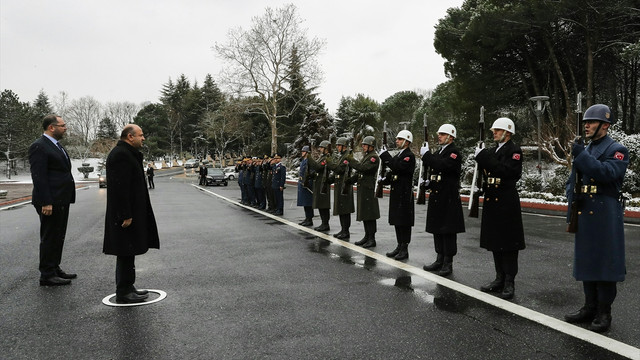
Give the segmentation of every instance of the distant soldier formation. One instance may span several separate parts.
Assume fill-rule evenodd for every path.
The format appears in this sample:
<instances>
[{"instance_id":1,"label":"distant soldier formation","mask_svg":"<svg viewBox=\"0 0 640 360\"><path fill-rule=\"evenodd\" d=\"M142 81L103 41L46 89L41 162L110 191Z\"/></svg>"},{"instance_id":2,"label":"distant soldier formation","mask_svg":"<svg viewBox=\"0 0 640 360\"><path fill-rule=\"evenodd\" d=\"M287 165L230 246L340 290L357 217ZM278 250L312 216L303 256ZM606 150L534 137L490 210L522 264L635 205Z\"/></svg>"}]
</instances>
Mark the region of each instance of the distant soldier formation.
<instances>
[{"instance_id":1,"label":"distant soldier formation","mask_svg":"<svg viewBox=\"0 0 640 360\"><path fill-rule=\"evenodd\" d=\"M414 173L416 169L416 155L412 152L413 134L407 130L400 130L395 138L396 149L392 155L387 148L386 123L382 143L377 151L374 136L366 136L361 140L362 151L355 158L352 140L342 136L335 141L335 154L330 140L322 140L317 146L315 159L309 145L302 147L298 174L297 205L304 208L305 218L299 225L313 226L314 210L318 211L321 222L314 230L328 233L332 203L334 216L339 218L340 230L332 236L343 241L350 241L351 214L356 212L356 221L362 222L365 236L354 243L368 249L376 246L377 221L381 216L378 202L384 186L388 187L389 200L388 223L394 226L397 246L385 255L398 261L407 259L415 220ZM570 219L575 226L574 278L583 282L585 305L576 312L565 316L567 322L588 324L589 330L605 333L611 325L611 306L616 296L616 283L625 280L622 183L629 160L629 151L606 134L613 121L608 106L599 104L588 108L581 123L585 130L585 137L574 141L572 152L574 164L571 177L567 183L567 198L579 208ZM491 252L496 274L494 279L481 287L480 291L493 293L504 299L514 298L519 251L526 249L519 196L516 185L522 174L523 152L511 139L516 134L514 121L504 117L496 119L491 126L494 146L484 147L484 120L481 114L481 140L475 150L476 174L480 188L475 190L475 199L481 196L483 205L479 246ZM433 235L435 258L433 263L424 265L423 269L445 277L453 273L453 259L457 252L457 234L465 231L460 191L463 157L456 145L457 130L452 124L444 124L437 131L438 150L430 152L425 119L425 141L420 148L421 167L418 183L419 192L429 191L425 231ZM241 194L241 203L277 215L284 215L283 192L285 187L286 167L280 163L281 155L276 155L241 159L236 166ZM333 186L333 202L330 194Z\"/></svg>"}]
</instances>

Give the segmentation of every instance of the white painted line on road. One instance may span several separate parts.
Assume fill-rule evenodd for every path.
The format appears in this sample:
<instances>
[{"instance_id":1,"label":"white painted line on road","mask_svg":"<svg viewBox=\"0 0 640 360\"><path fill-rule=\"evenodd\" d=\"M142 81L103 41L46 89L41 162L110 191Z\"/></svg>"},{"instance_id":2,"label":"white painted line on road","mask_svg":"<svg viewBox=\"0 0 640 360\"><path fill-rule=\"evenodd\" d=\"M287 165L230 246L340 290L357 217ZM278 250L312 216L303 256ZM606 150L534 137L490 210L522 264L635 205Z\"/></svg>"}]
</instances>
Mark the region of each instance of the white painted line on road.
<instances>
[{"instance_id":1,"label":"white painted line on road","mask_svg":"<svg viewBox=\"0 0 640 360\"><path fill-rule=\"evenodd\" d=\"M617 354L633 359L640 359L640 349L619 341L538 312L459 283L423 270L414 266L389 258L384 255L335 238L327 234L313 230L277 216L240 203L194 184L192 184L195 188L233 204L261 214L295 228L342 246L366 256L373 258L388 265L392 266L469 296L483 302L566 334L585 341Z\"/></svg>"}]
</instances>

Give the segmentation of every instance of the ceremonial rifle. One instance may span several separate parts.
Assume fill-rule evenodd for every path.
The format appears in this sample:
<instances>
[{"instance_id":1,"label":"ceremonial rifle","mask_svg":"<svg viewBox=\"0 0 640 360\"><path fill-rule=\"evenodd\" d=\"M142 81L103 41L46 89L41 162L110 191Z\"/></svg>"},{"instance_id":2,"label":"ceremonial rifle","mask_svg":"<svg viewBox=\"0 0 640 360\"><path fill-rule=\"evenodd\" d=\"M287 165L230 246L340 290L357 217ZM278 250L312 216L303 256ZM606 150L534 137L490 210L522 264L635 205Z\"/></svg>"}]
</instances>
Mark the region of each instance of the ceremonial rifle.
<instances>
[{"instance_id":1,"label":"ceremonial rifle","mask_svg":"<svg viewBox=\"0 0 640 360\"><path fill-rule=\"evenodd\" d=\"M349 194L349 190L352 188L351 184L348 184L348 178L349 180L351 169L349 161L348 163L348 157L353 154L354 142L354 138L353 133L350 140L350 150L347 150L347 154L345 158L347 162L343 176L343 185L341 193L341 195L347 195Z\"/></svg>"},{"instance_id":2,"label":"ceremonial rifle","mask_svg":"<svg viewBox=\"0 0 640 360\"><path fill-rule=\"evenodd\" d=\"M469 217L478 218L479 216L479 199L482 189L483 176L480 172L479 166L476 160L471 188L471 191L469 199ZM481 147L484 141L485 132L484 129L484 109L483 105L480 109L479 134L479 138L478 147Z\"/></svg>"},{"instance_id":3,"label":"ceremonial rifle","mask_svg":"<svg viewBox=\"0 0 640 360\"><path fill-rule=\"evenodd\" d=\"M419 179L418 187L419 185L418 191L417 204L422 205L426 204L426 184L425 180L429 178L428 169L422 161L421 163ZM425 112L423 119L424 141L423 148L428 142L428 137L427 116Z\"/></svg>"},{"instance_id":4,"label":"ceremonial rifle","mask_svg":"<svg viewBox=\"0 0 640 360\"><path fill-rule=\"evenodd\" d=\"M386 168L383 161L380 158L380 161L378 175L379 180L380 178L384 179L386 175ZM377 183L377 187L375 192L375 196L378 198L382 198L383 196L383 189L384 185L380 182L382 181L380 179ZM386 120L383 124L383 145L386 150L387 147L387 124Z\"/></svg>"},{"instance_id":5,"label":"ceremonial rifle","mask_svg":"<svg viewBox=\"0 0 640 360\"><path fill-rule=\"evenodd\" d=\"M572 199L570 206L570 213L569 220L566 231L570 233L576 233L578 229L578 220L579 202L582 192L582 175L575 166L574 162L574 173L575 177L574 188ZM582 95L580 91L577 96L577 105L576 109L577 117L577 135L574 141L578 141L583 142L581 121L582 107Z\"/></svg>"}]
</instances>

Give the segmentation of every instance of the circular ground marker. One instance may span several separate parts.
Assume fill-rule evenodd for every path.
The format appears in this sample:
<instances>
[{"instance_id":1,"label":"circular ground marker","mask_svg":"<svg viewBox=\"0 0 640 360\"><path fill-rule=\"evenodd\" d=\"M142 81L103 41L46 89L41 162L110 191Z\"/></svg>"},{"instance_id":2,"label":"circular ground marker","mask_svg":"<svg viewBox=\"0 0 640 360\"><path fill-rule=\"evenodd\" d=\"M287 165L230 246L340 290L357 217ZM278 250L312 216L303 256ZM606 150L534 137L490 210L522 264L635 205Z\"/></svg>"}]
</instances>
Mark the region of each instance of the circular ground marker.
<instances>
[{"instance_id":1,"label":"circular ground marker","mask_svg":"<svg viewBox=\"0 0 640 360\"><path fill-rule=\"evenodd\" d=\"M147 289L149 293L155 293L159 295L158 297L154 299L149 301L145 301L138 303L116 303L115 300L115 293L107 296L101 301L105 305L115 307L123 307L140 306L147 305L158 302L162 300L167 296L166 292L161 290ZM113 302L110 300L114 300Z\"/></svg>"}]
</instances>

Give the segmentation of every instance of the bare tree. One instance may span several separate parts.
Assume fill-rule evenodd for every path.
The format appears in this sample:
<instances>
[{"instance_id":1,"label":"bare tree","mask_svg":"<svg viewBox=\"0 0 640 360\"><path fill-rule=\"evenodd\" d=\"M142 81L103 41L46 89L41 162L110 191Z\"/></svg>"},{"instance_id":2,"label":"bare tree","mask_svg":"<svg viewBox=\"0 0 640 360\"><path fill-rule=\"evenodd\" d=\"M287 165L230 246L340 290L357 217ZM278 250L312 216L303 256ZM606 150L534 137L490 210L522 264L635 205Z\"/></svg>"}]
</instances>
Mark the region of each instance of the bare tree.
<instances>
[{"instance_id":1,"label":"bare tree","mask_svg":"<svg viewBox=\"0 0 640 360\"><path fill-rule=\"evenodd\" d=\"M247 129L243 122L242 109L245 107L241 101L232 100L228 102L220 109L214 112L207 112L203 115L202 126L207 137L213 140L213 144L214 152L222 159L226 153L230 144L242 138Z\"/></svg>"},{"instance_id":2,"label":"bare tree","mask_svg":"<svg viewBox=\"0 0 640 360\"><path fill-rule=\"evenodd\" d=\"M301 73L306 84L313 86L318 84L321 78L321 73L317 63L317 57L325 44L324 40L307 38L306 29L301 28L303 20L297 15L296 8L292 3L280 8L274 9L267 7L264 15L252 18L252 27L246 31L240 27L231 29L228 34L228 42L224 44L215 43L214 50L229 65L223 69L222 79L237 95L257 95L261 102L252 104L246 111L263 115L268 119L271 130L271 151L275 154L277 147L278 119L288 115L279 110L278 105L287 95L288 65L293 48L295 47L301 64Z\"/></svg>"},{"instance_id":3,"label":"bare tree","mask_svg":"<svg viewBox=\"0 0 640 360\"><path fill-rule=\"evenodd\" d=\"M108 102L104 107L104 116L112 120L116 126L118 132L122 130L126 125L133 122L133 119L141 108L141 107L131 102Z\"/></svg>"},{"instance_id":4,"label":"bare tree","mask_svg":"<svg viewBox=\"0 0 640 360\"><path fill-rule=\"evenodd\" d=\"M76 152L79 157L86 158L89 152L96 133L101 116L101 111L102 107L100 103L92 97L86 96L72 101L69 106L66 112L66 121L69 127L69 140L72 146L71 150Z\"/></svg>"}]
</instances>

